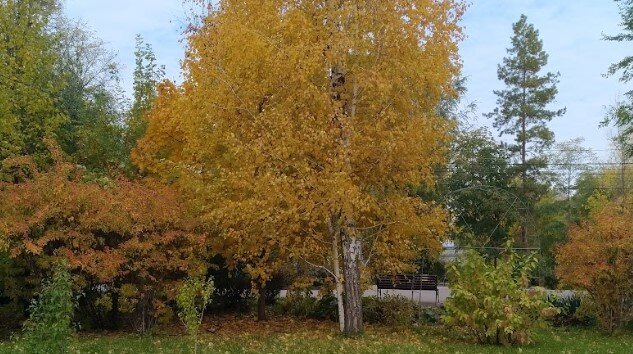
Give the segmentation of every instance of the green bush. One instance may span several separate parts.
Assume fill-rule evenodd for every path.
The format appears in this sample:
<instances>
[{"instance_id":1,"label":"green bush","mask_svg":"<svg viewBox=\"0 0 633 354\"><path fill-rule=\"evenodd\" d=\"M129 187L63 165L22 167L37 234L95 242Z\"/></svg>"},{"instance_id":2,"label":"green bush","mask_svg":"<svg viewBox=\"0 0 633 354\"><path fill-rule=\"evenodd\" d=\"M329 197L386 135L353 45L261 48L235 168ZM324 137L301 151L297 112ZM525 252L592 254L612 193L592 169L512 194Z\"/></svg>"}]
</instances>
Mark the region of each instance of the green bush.
<instances>
[{"instance_id":1,"label":"green bush","mask_svg":"<svg viewBox=\"0 0 633 354\"><path fill-rule=\"evenodd\" d=\"M444 307L423 307L420 312L418 318L418 322L424 323L431 324L439 323L441 321L441 317L444 315L445 311Z\"/></svg>"},{"instance_id":2,"label":"green bush","mask_svg":"<svg viewBox=\"0 0 633 354\"><path fill-rule=\"evenodd\" d=\"M71 324L74 306L71 285L71 276L64 264L55 267L51 281L45 283L38 298L32 302L30 309L30 317L24 326L24 334L20 341L26 352L31 353L67 353L72 333Z\"/></svg>"},{"instance_id":3,"label":"green bush","mask_svg":"<svg viewBox=\"0 0 633 354\"><path fill-rule=\"evenodd\" d=\"M310 318L336 321L338 317L337 301L335 295L331 294L326 294L317 300L311 313Z\"/></svg>"},{"instance_id":4,"label":"green bush","mask_svg":"<svg viewBox=\"0 0 633 354\"><path fill-rule=\"evenodd\" d=\"M556 308L559 312L552 318L552 324L557 327L566 326L591 326L596 324L596 318L582 310L582 298L575 294L568 296L558 296L555 294L548 295L548 300L552 307Z\"/></svg>"},{"instance_id":5,"label":"green bush","mask_svg":"<svg viewBox=\"0 0 633 354\"><path fill-rule=\"evenodd\" d=\"M207 311L214 314L229 313L244 313L249 312L256 303L257 297L252 290L252 280L246 272L243 265L239 265L234 268L229 267L224 259L218 255L209 260L212 265L208 271L208 276L213 278L215 288ZM278 300L281 290L287 287L288 281L283 273L279 273L274 275L266 285L265 292L266 300L266 304L271 305Z\"/></svg>"},{"instance_id":6,"label":"green bush","mask_svg":"<svg viewBox=\"0 0 633 354\"><path fill-rule=\"evenodd\" d=\"M287 293L286 296L277 301L273 307L273 313L280 315L287 315L305 318L309 318L312 313L316 303L317 299L307 294L301 294Z\"/></svg>"},{"instance_id":7,"label":"green bush","mask_svg":"<svg viewBox=\"0 0 633 354\"><path fill-rule=\"evenodd\" d=\"M363 298L363 319L369 323L391 326L406 326L414 324L428 324L437 323L440 319L443 308L439 307L423 307L418 303L406 297L398 295L387 295L380 298L376 297L367 297Z\"/></svg>"},{"instance_id":8,"label":"green bush","mask_svg":"<svg viewBox=\"0 0 633 354\"><path fill-rule=\"evenodd\" d=\"M180 288L176 297L176 302L179 310L178 315L185 326L194 343L194 353L197 353L197 335L203 319L205 309L209 302L214 290L214 284L211 278L204 280L200 278L187 278Z\"/></svg>"},{"instance_id":9,"label":"green bush","mask_svg":"<svg viewBox=\"0 0 633 354\"><path fill-rule=\"evenodd\" d=\"M442 308L423 308L416 302L402 296L386 295L381 298L373 297L363 297L363 319L369 323L393 326L404 326L416 323L435 323L439 321ZM305 318L336 321L338 317L336 297L329 293L317 298L307 293L291 293L277 301L272 308L272 312L278 315L287 315Z\"/></svg>"},{"instance_id":10,"label":"green bush","mask_svg":"<svg viewBox=\"0 0 633 354\"><path fill-rule=\"evenodd\" d=\"M508 250L494 266L475 251L466 253L464 257L449 267L449 280L451 284L451 296L445 303L446 312L442 319L445 324L452 327L462 329L479 342L485 344L522 345L532 343L532 330L547 325L546 318L551 317L557 312L548 302L542 290L534 289L526 289L529 283L529 276L537 265L535 256L522 257Z\"/></svg>"},{"instance_id":11,"label":"green bush","mask_svg":"<svg viewBox=\"0 0 633 354\"><path fill-rule=\"evenodd\" d=\"M368 323L381 324L391 326L400 326L409 325L416 322L416 318L421 309L419 304L402 296L394 295L386 295L381 298L373 297L367 297L363 298L363 317Z\"/></svg>"},{"instance_id":12,"label":"green bush","mask_svg":"<svg viewBox=\"0 0 633 354\"><path fill-rule=\"evenodd\" d=\"M273 313L280 315L289 315L304 318L309 318L323 320L329 320L336 321L338 316L336 299L333 294L326 294L319 298L312 297L309 293L290 293L285 297L280 299L273 305Z\"/></svg>"}]
</instances>

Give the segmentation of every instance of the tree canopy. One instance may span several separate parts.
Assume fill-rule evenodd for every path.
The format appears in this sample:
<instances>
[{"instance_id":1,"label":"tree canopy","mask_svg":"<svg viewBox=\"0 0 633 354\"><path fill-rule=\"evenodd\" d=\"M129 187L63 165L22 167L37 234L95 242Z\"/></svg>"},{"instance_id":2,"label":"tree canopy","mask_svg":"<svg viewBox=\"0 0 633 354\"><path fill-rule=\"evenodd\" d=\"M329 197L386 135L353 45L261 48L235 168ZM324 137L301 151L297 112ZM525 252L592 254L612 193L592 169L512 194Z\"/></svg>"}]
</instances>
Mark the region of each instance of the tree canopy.
<instances>
[{"instance_id":1,"label":"tree canopy","mask_svg":"<svg viewBox=\"0 0 633 354\"><path fill-rule=\"evenodd\" d=\"M0 73L0 160L12 156L32 154L42 160L47 150L43 143L43 138L48 135L54 135L59 127L67 118L57 104L57 95L61 88L55 82L55 64L58 56L54 49L55 40L51 28L55 15L60 8L57 0L1 0L0 5L0 62L2 66Z\"/></svg>"},{"instance_id":2,"label":"tree canopy","mask_svg":"<svg viewBox=\"0 0 633 354\"><path fill-rule=\"evenodd\" d=\"M135 152L135 161L145 169L175 182L187 191L204 216L221 230L225 250L236 261L251 263L250 273L267 280L279 260L297 259L328 269L340 285L345 276L346 331L353 333L362 329L361 320L353 315L360 309L360 270L367 262L394 271L406 270L423 249L439 250L447 225L444 210L413 195L412 186L419 183L434 185L433 166L443 163L449 123L435 113L441 98L452 89L452 83L460 69L456 48L462 33L457 23L463 10L462 2L450 0L436 1L421 0L407 3L396 1L248 1L226 1L211 10L200 28L190 36L185 66L186 80L180 87L170 83L163 84L155 108L150 114L148 133ZM338 275L339 254L343 273Z\"/></svg>"}]
</instances>

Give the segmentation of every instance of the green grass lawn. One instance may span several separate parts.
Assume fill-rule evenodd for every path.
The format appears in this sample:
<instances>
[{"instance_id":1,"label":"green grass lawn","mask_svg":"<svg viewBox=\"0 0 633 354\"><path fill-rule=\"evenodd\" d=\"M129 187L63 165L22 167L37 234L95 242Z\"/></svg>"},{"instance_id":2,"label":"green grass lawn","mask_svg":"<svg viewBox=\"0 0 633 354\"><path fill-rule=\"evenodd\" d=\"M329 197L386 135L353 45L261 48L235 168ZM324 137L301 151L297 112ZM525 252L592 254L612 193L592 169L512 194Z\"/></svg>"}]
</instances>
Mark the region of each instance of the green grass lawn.
<instances>
[{"instance_id":1,"label":"green grass lawn","mask_svg":"<svg viewBox=\"0 0 633 354\"><path fill-rule=\"evenodd\" d=\"M278 319L267 323L257 323L241 320L215 329L207 327L199 339L199 352L206 353L407 353L557 353L633 353L633 335L606 336L595 330L577 329L555 329L540 331L537 336L537 343L532 345L520 348L509 348L479 345L465 342L447 333L439 325L414 329L369 326L364 336L355 339L343 338L336 333L336 324L292 319ZM72 342L72 353L192 353L192 346L185 336L164 333L144 336L117 334L79 334ZM0 353L20 353L19 348L9 343L1 343ZM216 333L208 333L209 329Z\"/></svg>"}]
</instances>

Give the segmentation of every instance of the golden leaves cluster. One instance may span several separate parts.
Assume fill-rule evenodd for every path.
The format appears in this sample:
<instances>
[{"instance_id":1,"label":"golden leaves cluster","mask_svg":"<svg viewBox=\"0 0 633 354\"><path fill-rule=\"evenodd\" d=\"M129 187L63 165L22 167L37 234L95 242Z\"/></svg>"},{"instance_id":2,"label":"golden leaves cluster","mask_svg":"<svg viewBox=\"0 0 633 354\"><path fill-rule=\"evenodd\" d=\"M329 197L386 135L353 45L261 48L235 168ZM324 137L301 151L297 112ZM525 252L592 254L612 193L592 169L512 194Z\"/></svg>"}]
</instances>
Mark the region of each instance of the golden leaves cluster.
<instances>
[{"instance_id":1,"label":"golden leaves cluster","mask_svg":"<svg viewBox=\"0 0 633 354\"><path fill-rule=\"evenodd\" d=\"M452 83L460 68L456 46L462 35L458 22L465 7L459 0L317 1L254 0L226 1L210 11L200 27L190 35L184 67L186 78L180 87L166 82L151 113L148 132L135 153L135 161L146 170L157 174L182 188L206 220L222 231L221 251L234 260L255 263L258 275L265 279L284 260L300 257L327 263L330 242L326 222L333 213L355 219L357 228L384 266L402 267L424 248L438 249L447 225L444 211L413 196L412 187L421 184L432 188L434 182L433 167L444 163L449 123L435 113L440 99L452 93ZM346 76L341 86L333 90L331 72L337 66Z\"/></svg>"},{"instance_id":2,"label":"golden leaves cluster","mask_svg":"<svg viewBox=\"0 0 633 354\"><path fill-rule=\"evenodd\" d=\"M28 290L37 287L60 257L68 260L77 288L89 292L99 287L109 295L117 293L124 284L136 284L138 299L142 298L160 307L171 298L173 289L184 276L206 271L206 235L198 230L196 221L190 217L180 194L173 188L151 180L133 181L122 177L117 179L100 178L95 181L86 181L88 177L81 168L59 161L49 171L41 172L34 170L27 180L14 184L0 184L0 238L15 266L26 274L17 281L5 285L6 294L14 298L29 298Z\"/></svg>"},{"instance_id":3,"label":"golden leaves cluster","mask_svg":"<svg viewBox=\"0 0 633 354\"><path fill-rule=\"evenodd\" d=\"M633 280L631 276L633 269L633 212L627 202L610 201L605 197L598 195L590 199L591 210L588 219L583 221L578 225L571 225L568 234L569 241L558 248L556 254L556 274L562 286L580 290L586 296L581 306L596 314L601 325L610 332L622 326L633 318L633 309L631 305L633 298Z\"/></svg>"}]
</instances>

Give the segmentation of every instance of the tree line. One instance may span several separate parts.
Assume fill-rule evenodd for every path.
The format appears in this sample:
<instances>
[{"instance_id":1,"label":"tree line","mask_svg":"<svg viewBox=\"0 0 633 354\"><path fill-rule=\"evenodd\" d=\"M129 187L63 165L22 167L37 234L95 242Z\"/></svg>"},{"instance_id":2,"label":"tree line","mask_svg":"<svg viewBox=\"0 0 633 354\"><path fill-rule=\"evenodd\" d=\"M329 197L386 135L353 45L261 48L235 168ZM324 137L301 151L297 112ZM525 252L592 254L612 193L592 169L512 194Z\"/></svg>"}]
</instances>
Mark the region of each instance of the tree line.
<instances>
[{"instance_id":1,"label":"tree line","mask_svg":"<svg viewBox=\"0 0 633 354\"><path fill-rule=\"evenodd\" d=\"M293 274L293 281L311 286L316 279L337 296L340 331L351 335L363 331L361 296L373 274L414 272L421 258L436 259L447 238L464 247L502 247L509 239L526 248L538 247L541 260L536 276L541 284L555 286L555 248L567 239L568 228L587 218L597 190L627 184L628 178L614 178L618 170L583 168L589 157L578 140L557 144L547 122L564 114L565 108L554 108L559 73L543 73L548 59L538 32L523 15L513 26L514 36L497 75L506 87L496 92L498 108L487 115L501 134L514 137L514 143L498 143L487 130L469 128L460 99L464 92L458 46L464 35L459 22L467 6L461 0L375 1L223 1L219 4L196 1L206 7L206 15L187 29L182 84L168 81L150 46L137 36L133 96L129 102L121 88L116 56L84 25L66 19L56 0L0 0L0 160L0 233L3 248L0 284L4 301L23 309L58 262L64 259L72 273L74 290L81 293L79 312L95 323L118 323L123 316L140 328L172 318L175 290L187 276L210 275L218 258L229 269L241 269L260 298L260 318L265 318L265 291L278 274ZM627 105L617 108L617 124L627 128ZM615 201L622 197L614 190L603 194ZM553 147L565 153L547 154Z\"/></svg>"}]
</instances>

